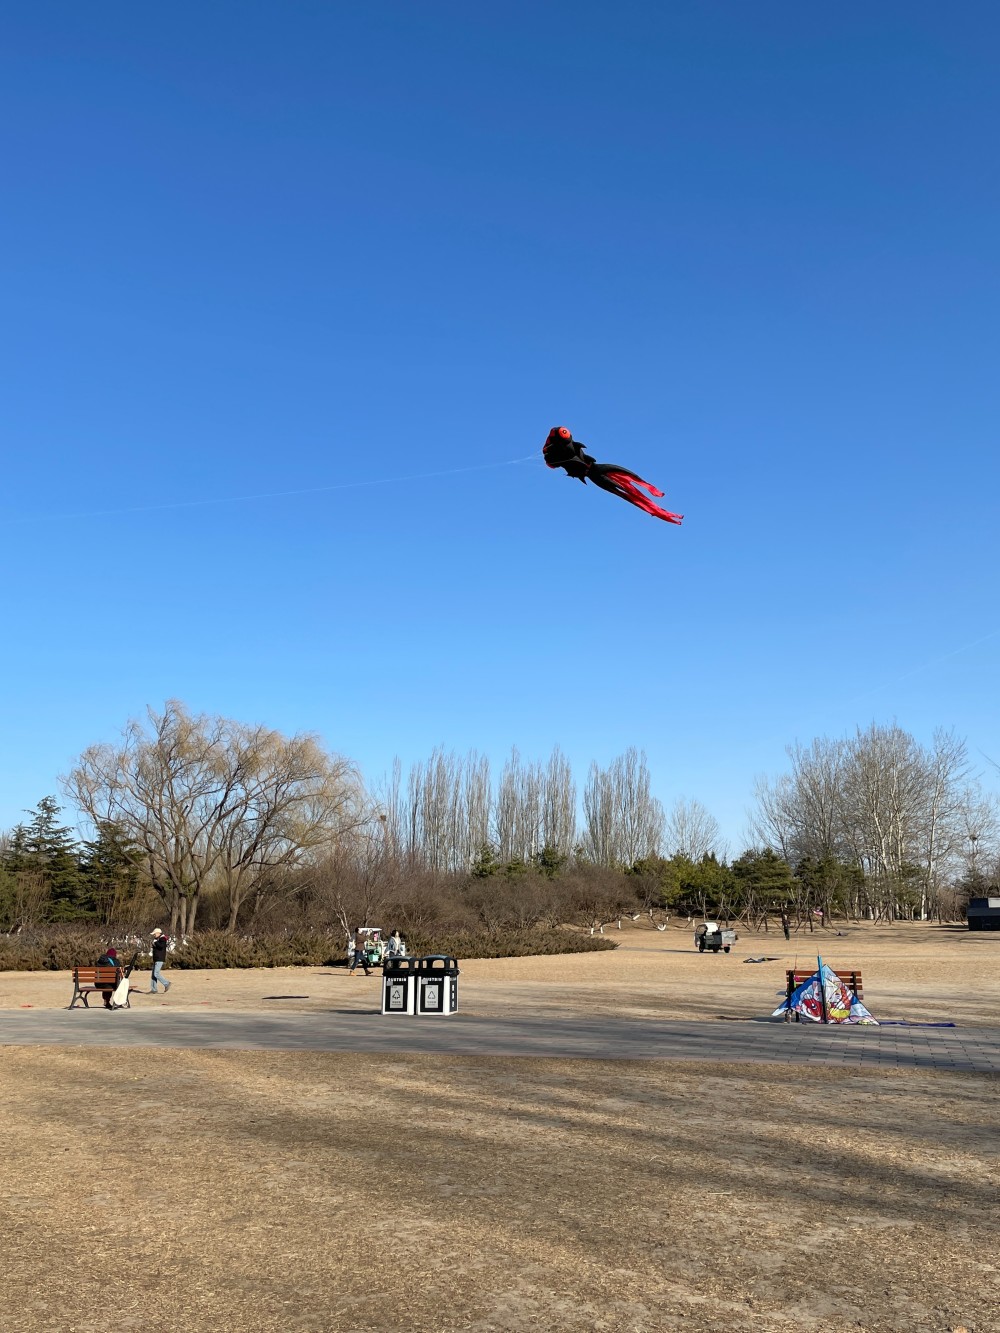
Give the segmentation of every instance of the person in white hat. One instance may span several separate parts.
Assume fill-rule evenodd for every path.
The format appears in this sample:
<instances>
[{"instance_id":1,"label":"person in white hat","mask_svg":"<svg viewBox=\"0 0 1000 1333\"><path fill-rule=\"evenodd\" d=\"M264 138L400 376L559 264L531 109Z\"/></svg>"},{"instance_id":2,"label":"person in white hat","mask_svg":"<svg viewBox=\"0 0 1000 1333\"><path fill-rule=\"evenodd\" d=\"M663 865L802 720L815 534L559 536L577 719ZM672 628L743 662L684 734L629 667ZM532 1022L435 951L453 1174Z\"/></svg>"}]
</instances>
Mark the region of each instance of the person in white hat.
<instances>
[{"instance_id":1,"label":"person in white hat","mask_svg":"<svg viewBox=\"0 0 1000 1333\"><path fill-rule=\"evenodd\" d=\"M160 928L156 928L151 932L152 944L152 969L150 987L150 994L157 994L157 982L161 983L165 993L169 991L171 983L163 977L162 970L165 964L169 939Z\"/></svg>"}]
</instances>

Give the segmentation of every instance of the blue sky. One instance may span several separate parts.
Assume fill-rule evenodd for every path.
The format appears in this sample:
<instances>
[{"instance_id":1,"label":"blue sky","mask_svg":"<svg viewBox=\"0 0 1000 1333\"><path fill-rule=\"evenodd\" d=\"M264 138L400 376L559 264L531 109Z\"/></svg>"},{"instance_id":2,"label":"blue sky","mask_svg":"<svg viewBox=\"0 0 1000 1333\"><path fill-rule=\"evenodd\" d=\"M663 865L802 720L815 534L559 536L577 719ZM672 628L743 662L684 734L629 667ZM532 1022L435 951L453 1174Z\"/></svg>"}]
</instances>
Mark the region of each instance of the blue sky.
<instances>
[{"instance_id":1,"label":"blue sky","mask_svg":"<svg viewBox=\"0 0 1000 1333\"><path fill-rule=\"evenodd\" d=\"M806 6L796 3L340 3L38 4L7 14L0 51L3 472L0 527L5 643L0 659L0 827L51 791L80 750L165 699L290 731L314 730L376 780L398 754L405 766L439 746L542 758L560 743L579 773L635 744L646 750L660 799L699 798L739 850L754 774L780 771L786 743L894 719L922 739L953 725L973 750L1000 759L996 558L1000 191L998 170L1000 13L990 3ZM600 460L624 463L661 486L686 523L676 529L539 464L540 443L552 424L568 424Z\"/></svg>"}]
</instances>

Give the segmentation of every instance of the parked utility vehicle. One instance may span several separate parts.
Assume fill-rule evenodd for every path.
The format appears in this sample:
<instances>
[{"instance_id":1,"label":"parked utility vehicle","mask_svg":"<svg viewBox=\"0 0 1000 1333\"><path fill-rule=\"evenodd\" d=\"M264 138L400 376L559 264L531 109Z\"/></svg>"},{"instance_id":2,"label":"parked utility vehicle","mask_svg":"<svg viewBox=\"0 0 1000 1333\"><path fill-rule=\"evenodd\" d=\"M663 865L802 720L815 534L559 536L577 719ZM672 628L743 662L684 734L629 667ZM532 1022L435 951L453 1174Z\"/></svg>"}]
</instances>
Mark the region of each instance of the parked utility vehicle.
<instances>
[{"instance_id":1,"label":"parked utility vehicle","mask_svg":"<svg viewBox=\"0 0 1000 1333\"><path fill-rule=\"evenodd\" d=\"M721 929L717 922L703 922L696 927L694 935L695 944L699 952L711 951L717 953L721 951L728 953L739 937L733 929Z\"/></svg>"}]
</instances>

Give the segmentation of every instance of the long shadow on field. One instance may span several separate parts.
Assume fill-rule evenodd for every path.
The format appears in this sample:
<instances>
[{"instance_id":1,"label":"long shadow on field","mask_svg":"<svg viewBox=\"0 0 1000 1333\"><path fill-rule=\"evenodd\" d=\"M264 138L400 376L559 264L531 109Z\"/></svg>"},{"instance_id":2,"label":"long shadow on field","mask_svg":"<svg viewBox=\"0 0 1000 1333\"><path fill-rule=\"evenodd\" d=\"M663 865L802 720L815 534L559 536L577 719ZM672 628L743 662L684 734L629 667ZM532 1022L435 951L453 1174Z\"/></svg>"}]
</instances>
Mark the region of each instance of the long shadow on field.
<instances>
[{"instance_id":1,"label":"long shadow on field","mask_svg":"<svg viewBox=\"0 0 1000 1333\"><path fill-rule=\"evenodd\" d=\"M494 1060L452 1059L442 1068L434 1057L400 1057L408 1072L391 1077L370 1069L360 1101L351 1152L370 1153L372 1119L398 1123L399 1136L380 1140L372 1167L417 1185L423 1206L445 1210L454 1203L454 1183L437 1195L422 1162L447 1175L460 1162L475 1161L474 1176L493 1175L509 1208L508 1191L524 1193L525 1182L544 1180L561 1154L575 1169L614 1182L614 1193L635 1189L645 1194L689 1188L700 1194L706 1187L704 1156L707 1145L716 1164L715 1187L734 1188L780 1212L789 1210L790 1184L796 1213L813 1214L817 1208L845 1207L853 1214L909 1222L934 1220L950 1228L993 1216L998 1182L985 1167L985 1126L996 1122L992 1085L962 1079L962 1122L954 1120L955 1086L914 1096L901 1077L890 1094L878 1076L830 1073L798 1082L788 1103L768 1100L768 1090L784 1098L789 1085L779 1077L688 1078L685 1092L652 1086L646 1068L638 1076L625 1067L604 1078L555 1071L541 1061L518 1060L509 1077L497 1076ZM336 1094L337 1074L328 1066L329 1100L304 1111L285 1100L280 1119L236 1117L246 1150L296 1141L298 1151L328 1147L332 1119L341 1129L352 1116ZM958 1153L970 1159L961 1173L936 1167L935 1161ZM729 1126L724 1143L718 1141L720 1115Z\"/></svg>"}]
</instances>

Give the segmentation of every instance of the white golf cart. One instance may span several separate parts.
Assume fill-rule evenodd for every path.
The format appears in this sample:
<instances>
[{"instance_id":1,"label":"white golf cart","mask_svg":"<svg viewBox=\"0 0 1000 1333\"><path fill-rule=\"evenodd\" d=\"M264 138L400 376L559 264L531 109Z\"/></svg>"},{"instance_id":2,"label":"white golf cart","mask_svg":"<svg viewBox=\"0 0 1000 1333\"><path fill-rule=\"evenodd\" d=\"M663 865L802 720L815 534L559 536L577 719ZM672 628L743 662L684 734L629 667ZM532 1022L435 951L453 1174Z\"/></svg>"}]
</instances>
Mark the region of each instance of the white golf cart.
<instances>
[{"instance_id":1,"label":"white golf cart","mask_svg":"<svg viewBox=\"0 0 1000 1333\"><path fill-rule=\"evenodd\" d=\"M711 951L717 953L721 950L728 954L732 946L739 939L737 933L731 929L722 929L717 922L710 921L699 924L696 928L694 934L694 942L699 952Z\"/></svg>"}]
</instances>

